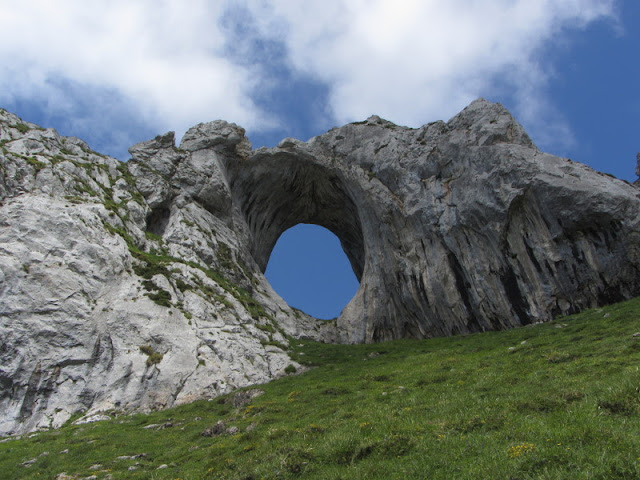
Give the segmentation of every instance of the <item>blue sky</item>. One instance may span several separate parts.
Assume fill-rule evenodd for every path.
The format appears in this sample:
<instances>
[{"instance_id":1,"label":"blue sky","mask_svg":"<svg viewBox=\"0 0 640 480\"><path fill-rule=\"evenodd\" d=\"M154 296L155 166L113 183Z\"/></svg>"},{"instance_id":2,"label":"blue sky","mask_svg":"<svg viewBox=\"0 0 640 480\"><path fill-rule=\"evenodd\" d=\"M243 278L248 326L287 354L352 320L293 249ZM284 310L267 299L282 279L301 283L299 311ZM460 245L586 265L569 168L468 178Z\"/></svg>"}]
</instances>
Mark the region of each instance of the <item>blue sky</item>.
<instances>
[{"instance_id":1,"label":"blue sky","mask_svg":"<svg viewBox=\"0 0 640 480\"><path fill-rule=\"evenodd\" d=\"M188 2L161 0L86 2L75 0L0 0L0 105L26 120L86 139L93 149L127 160L127 147L173 129L180 137L192 124L221 118L244 126L254 146L272 146L287 135L305 140L338 125L377 114L396 123L413 127L439 119L447 120L478 96L502 103L516 116L542 150L579 161L628 181L635 181L635 156L640 147L640 2L633 0L392 0L192 0ZM276 289L290 304L322 318L336 317L358 287L336 239L304 225L282 235L266 274Z\"/></svg>"}]
</instances>

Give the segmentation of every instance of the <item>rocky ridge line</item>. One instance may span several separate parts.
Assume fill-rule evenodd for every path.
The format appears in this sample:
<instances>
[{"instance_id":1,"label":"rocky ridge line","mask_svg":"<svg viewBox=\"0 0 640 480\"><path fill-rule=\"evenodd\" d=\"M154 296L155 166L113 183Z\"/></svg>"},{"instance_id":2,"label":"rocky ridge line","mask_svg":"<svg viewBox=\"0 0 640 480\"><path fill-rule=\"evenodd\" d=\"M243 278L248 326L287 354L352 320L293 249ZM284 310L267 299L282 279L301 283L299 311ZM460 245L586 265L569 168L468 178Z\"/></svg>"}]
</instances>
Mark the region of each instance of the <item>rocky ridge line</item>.
<instances>
[{"instance_id":1,"label":"rocky ridge line","mask_svg":"<svg viewBox=\"0 0 640 480\"><path fill-rule=\"evenodd\" d=\"M274 293L250 257L242 256L230 216L220 220L197 202L207 204L206 189L216 182L208 169L216 158L187 160L191 153L171 146L161 160L123 162L91 151L85 142L25 122L4 110L0 112L0 405L0 435L58 426L80 412L91 418L95 413L156 409L204 398L211 398L243 386L262 383L301 367L287 356L287 335L319 337L323 326L301 312L293 310ZM177 173L189 183L206 175L210 182L194 193L198 201L185 196L173 200L181 206L168 225L165 219L168 183L172 162L184 161ZM131 150L138 155L169 139L172 145L172 134Z\"/></svg>"}]
</instances>

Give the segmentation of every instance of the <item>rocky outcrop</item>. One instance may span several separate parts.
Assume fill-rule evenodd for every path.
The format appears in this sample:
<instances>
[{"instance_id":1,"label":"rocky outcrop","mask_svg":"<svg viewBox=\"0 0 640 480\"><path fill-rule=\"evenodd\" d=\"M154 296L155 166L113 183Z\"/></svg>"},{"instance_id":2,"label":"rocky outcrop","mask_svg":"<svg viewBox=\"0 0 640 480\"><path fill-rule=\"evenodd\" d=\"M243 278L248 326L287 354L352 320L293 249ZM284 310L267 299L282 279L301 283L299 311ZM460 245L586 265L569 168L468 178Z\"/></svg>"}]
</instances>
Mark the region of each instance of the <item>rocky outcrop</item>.
<instances>
[{"instance_id":1,"label":"rocky outcrop","mask_svg":"<svg viewBox=\"0 0 640 480\"><path fill-rule=\"evenodd\" d=\"M189 129L177 149L172 132L131 148L132 159L125 164L91 151L85 143L30 124L3 110L0 119L0 435L63 424L73 414L157 408L221 394L237 387L263 382L283 374L292 361L287 354L288 337L308 337L327 342L368 342L407 337L419 338L515 327L640 294L640 204L638 188L574 162L540 152L510 114L500 105L478 100L448 122L435 122L414 130L374 117L338 128L305 142L286 138L276 148L252 150L242 128L218 120ZM339 237L361 286L337 321L319 321L291 308L272 290L263 273L279 234L301 222L326 226Z\"/></svg>"},{"instance_id":2,"label":"rocky outcrop","mask_svg":"<svg viewBox=\"0 0 640 480\"><path fill-rule=\"evenodd\" d=\"M126 164L98 154L78 139L60 137L54 130L45 130L5 112L0 113L0 363L0 435L63 424L72 414L159 408L222 394L241 386L264 382L284 374L289 365L299 366L288 357L286 334L318 337L325 326L292 309L274 293L243 246L242 229L234 226L242 221L229 208L230 196L215 148L222 151L234 139L215 141L224 135L224 125L208 150L179 150L174 147L172 133L131 149L135 159Z\"/></svg>"},{"instance_id":3,"label":"rocky outcrop","mask_svg":"<svg viewBox=\"0 0 640 480\"><path fill-rule=\"evenodd\" d=\"M376 117L329 132L306 143L286 139L274 150L258 150L246 163L230 163L229 176L235 203L240 206L251 230L249 251L262 269L276 240L285 229L300 222L318 223L332 230L340 238L361 286L337 322L342 341L360 342L454 334L506 328L549 319L555 315L575 312L585 308L639 294L638 191L632 186L579 164L540 152L510 114L502 106L478 100L447 123L436 122L417 129L402 128Z\"/></svg>"}]
</instances>

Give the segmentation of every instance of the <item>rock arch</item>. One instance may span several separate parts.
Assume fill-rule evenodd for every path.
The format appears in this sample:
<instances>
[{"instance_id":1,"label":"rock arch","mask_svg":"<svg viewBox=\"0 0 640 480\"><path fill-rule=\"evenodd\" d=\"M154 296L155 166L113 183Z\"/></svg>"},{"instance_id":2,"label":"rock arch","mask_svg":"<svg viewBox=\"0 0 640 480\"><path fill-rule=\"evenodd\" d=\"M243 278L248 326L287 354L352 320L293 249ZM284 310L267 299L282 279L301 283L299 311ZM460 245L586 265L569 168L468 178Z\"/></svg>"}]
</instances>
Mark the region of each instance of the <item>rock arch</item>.
<instances>
[{"instance_id":1,"label":"rock arch","mask_svg":"<svg viewBox=\"0 0 640 480\"><path fill-rule=\"evenodd\" d=\"M254 156L233 175L230 186L234 194L235 199L245 218L251 234L250 252L261 270L265 270L272 250L281 234L299 223L317 224L330 230L337 236L358 280L362 279L365 263L365 245L359 210L350 192L349 185L339 174L311 158L283 152L266 153Z\"/></svg>"},{"instance_id":2,"label":"rock arch","mask_svg":"<svg viewBox=\"0 0 640 480\"><path fill-rule=\"evenodd\" d=\"M540 152L512 116L500 105L478 100L447 122L435 122L416 129L400 127L376 117L334 129L305 143L287 138L275 148L252 150L242 128L219 120L190 128L177 149L172 132L132 147L128 165L92 152L84 142L35 127L0 109L0 133L6 144L0 153L1 275L8 288L0 289L0 331L6 344L0 352L0 435L63 424L74 412L156 408L213 396L284 374L293 361L283 347L287 335L328 341L367 342L406 337L419 338L517 326L640 295L640 201L638 188L569 160ZM359 290L336 322L321 322L292 310L275 294L262 274L280 232L300 221L321 224L337 234L360 282Z\"/></svg>"},{"instance_id":3,"label":"rock arch","mask_svg":"<svg viewBox=\"0 0 640 480\"><path fill-rule=\"evenodd\" d=\"M261 148L242 160L228 158L225 164L232 198L249 230L247 249L263 272L276 240L283 231L298 223L315 223L330 229L339 237L361 286L338 320L338 337L345 342L370 342L406 337L419 338L506 328L551 319L556 314L573 312L614 299L628 298L640 294L639 203L635 187L605 176L582 165L538 151L522 128L502 106L479 99L447 123L435 122L416 130L400 127L376 117L330 131L305 143L287 138L274 149Z\"/></svg>"},{"instance_id":4,"label":"rock arch","mask_svg":"<svg viewBox=\"0 0 640 480\"><path fill-rule=\"evenodd\" d=\"M637 187L597 172L581 164L540 152L517 122L503 106L478 99L448 122L437 121L416 129L397 126L378 117L336 128L307 142L286 138L276 148L252 150L242 128L220 121L197 125L186 133L178 150L172 145L173 137L165 136L131 149L135 157L165 175L154 182L147 180L149 169L139 169L138 186L153 209L169 205L176 216L191 201L207 209L225 238L233 244L235 258L250 259L259 276L265 269L272 249L281 233L298 223L316 223L337 234L361 286L338 319L335 339L346 342L370 342L406 337L420 338L507 328L550 319L557 315L640 294L640 202Z\"/></svg>"}]
</instances>

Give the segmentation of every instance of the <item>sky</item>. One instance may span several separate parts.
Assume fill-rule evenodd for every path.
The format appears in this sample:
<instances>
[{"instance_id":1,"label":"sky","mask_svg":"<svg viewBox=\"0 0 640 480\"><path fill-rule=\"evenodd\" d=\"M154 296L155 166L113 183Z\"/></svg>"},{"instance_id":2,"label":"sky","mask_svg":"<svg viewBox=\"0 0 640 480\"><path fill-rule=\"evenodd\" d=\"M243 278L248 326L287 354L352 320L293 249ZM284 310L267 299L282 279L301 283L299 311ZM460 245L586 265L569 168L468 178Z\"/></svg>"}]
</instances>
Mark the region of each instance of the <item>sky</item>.
<instances>
[{"instance_id":1,"label":"sky","mask_svg":"<svg viewBox=\"0 0 640 480\"><path fill-rule=\"evenodd\" d=\"M179 137L194 124L220 118L243 126L254 146L273 146L286 136L304 140L347 122L362 120L373 114L412 128L439 119L446 121L479 96L506 105L542 150L577 161L629 181L635 181L636 153L640 151L640 3L636 0L303 0L113 0L93 3L79 0L0 0L0 106L31 122L86 140L93 149L126 161L128 146L172 130ZM277 244L266 273L274 288L292 305L323 319L337 316L358 287L337 239L317 226L299 226L285 233Z\"/></svg>"}]
</instances>

